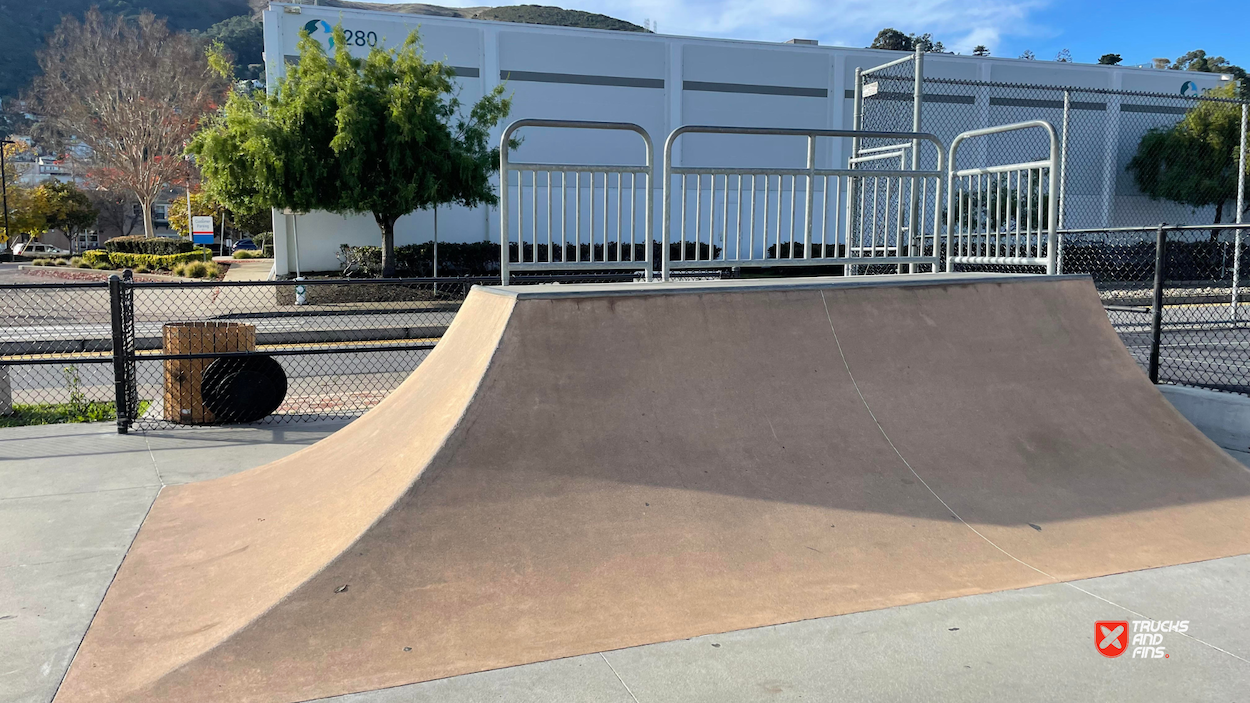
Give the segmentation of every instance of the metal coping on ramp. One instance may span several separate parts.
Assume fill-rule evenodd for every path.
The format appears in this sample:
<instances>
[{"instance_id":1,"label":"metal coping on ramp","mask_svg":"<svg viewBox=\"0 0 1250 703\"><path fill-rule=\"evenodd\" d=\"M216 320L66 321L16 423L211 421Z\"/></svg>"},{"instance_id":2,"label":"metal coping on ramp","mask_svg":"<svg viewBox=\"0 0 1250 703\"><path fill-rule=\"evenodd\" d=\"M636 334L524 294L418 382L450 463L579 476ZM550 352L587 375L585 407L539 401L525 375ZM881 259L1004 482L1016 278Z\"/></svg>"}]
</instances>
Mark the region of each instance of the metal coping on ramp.
<instances>
[{"instance_id":1,"label":"metal coping on ramp","mask_svg":"<svg viewBox=\"0 0 1250 703\"><path fill-rule=\"evenodd\" d=\"M1089 280L1088 274L1068 274L1041 276L1034 274L965 273L939 273L935 274L893 274L866 276L830 276L778 279L773 278L753 279L733 279L702 281L667 281L612 283L580 283L572 284L550 283L527 285L479 286L482 291L523 300L534 299L586 298L711 293L787 291L839 288L909 287L942 286L988 282L1001 284L1064 280Z\"/></svg>"}]
</instances>

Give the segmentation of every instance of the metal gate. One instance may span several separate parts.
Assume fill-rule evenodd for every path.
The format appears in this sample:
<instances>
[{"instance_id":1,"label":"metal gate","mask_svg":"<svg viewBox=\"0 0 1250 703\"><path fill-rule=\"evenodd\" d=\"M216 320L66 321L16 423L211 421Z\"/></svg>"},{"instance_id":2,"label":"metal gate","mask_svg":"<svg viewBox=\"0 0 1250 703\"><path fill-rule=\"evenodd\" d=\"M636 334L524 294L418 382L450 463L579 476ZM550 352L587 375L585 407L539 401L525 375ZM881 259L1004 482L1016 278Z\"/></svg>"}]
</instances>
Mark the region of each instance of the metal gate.
<instances>
[{"instance_id":1,"label":"metal gate","mask_svg":"<svg viewBox=\"0 0 1250 703\"><path fill-rule=\"evenodd\" d=\"M952 272L957 265L990 266L1044 266L1049 275L1058 271L1058 139L1054 127L1047 122L1037 120L964 132L951 141L949 161L949 183L947 191L947 247L946 270ZM960 148L971 140L984 140L996 135L1031 129L1043 129L1049 138L1049 151L1045 159L960 169L958 160Z\"/></svg>"},{"instance_id":2,"label":"metal gate","mask_svg":"<svg viewBox=\"0 0 1250 703\"><path fill-rule=\"evenodd\" d=\"M654 166L652 138L641 126L632 123L534 119L525 119L510 123L501 136L499 209L501 222L501 283L508 285L511 272L565 270L575 271L642 270L647 281L652 280L653 201L651 176ZM559 164L510 162L508 156L515 131L527 127L629 131L639 134L645 146L645 165ZM526 193L530 195L527 212ZM512 176L516 173L515 192Z\"/></svg>"},{"instance_id":3,"label":"metal gate","mask_svg":"<svg viewBox=\"0 0 1250 703\"><path fill-rule=\"evenodd\" d=\"M867 264L884 264L900 272L926 265L939 272L940 209L945 157L943 145L933 134L697 126L682 126L666 138L663 164L662 279L668 281L672 270L683 269L843 265L848 274L868 272ZM800 137L806 139L806 165L787 168L726 167L673 165L673 146L679 138L691 134ZM817 168L817 139L883 139L888 146L865 158L879 167L865 170L853 161L848 168ZM923 170L908 167L924 143L931 144L937 169Z\"/></svg>"}]
</instances>

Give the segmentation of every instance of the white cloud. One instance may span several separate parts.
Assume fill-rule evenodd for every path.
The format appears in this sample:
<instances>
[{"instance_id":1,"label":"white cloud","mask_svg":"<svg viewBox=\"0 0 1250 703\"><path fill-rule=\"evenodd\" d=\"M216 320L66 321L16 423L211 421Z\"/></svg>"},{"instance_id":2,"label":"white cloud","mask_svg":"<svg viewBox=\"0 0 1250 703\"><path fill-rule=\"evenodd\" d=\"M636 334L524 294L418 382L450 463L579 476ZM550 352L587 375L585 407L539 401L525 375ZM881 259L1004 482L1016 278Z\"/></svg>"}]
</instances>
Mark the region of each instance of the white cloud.
<instances>
[{"instance_id":1,"label":"white cloud","mask_svg":"<svg viewBox=\"0 0 1250 703\"><path fill-rule=\"evenodd\" d=\"M884 2L873 0L581 0L571 3L566 1L560 6L611 15L640 25L646 18L657 22L660 33L772 41L784 41L795 37L818 39L822 44L866 47L881 28L893 27L906 33L931 33L951 50L969 52L976 44L985 44L993 51L1003 35L1025 35L1033 33L1031 14L1050 4L1050 0L914 0L910 2ZM453 1L455 5L477 5L481 3Z\"/></svg>"}]
</instances>

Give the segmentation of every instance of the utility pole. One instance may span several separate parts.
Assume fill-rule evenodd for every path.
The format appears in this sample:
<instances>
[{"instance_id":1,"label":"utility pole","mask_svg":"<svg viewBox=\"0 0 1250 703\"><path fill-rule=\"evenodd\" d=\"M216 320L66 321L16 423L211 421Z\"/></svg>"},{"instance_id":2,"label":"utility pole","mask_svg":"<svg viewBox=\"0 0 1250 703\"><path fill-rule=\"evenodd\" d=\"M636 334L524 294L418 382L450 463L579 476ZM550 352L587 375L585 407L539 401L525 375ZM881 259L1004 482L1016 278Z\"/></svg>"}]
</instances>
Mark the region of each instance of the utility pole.
<instances>
[{"instance_id":1,"label":"utility pole","mask_svg":"<svg viewBox=\"0 0 1250 703\"><path fill-rule=\"evenodd\" d=\"M4 216L5 236L6 234L5 247L11 250L10 242L12 235L9 218L9 208L7 200L7 167L5 161L5 151L8 145L17 143L4 137L4 139L0 139L0 190L2 193Z\"/></svg>"}]
</instances>

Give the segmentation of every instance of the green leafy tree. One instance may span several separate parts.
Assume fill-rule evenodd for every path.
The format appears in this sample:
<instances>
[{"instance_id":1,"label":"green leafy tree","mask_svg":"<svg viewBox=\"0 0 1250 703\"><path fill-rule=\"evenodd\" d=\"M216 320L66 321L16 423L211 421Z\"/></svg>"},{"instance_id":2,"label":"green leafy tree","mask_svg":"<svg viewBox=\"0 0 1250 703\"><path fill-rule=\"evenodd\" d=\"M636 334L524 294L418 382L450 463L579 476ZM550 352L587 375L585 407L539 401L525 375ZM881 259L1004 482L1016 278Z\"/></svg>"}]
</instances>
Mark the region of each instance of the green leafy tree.
<instances>
[{"instance_id":1,"label":"green leafy tree","mask_svg":"<svg viewBox=\"0 0 1250 703\"><path fill-rule=\"evenodd\" d=\"M1121 54L1109 53L1103 55L1098 59L1098 63L1102 65L1119 65L1123 60Z\"/></svg>"},{"instance_id":2,"label":"green leafy tree","mask_svg":"<svg viewBox=\"0 0 1250 703\"><path fill-rule=\"evenodd\" d=\"M99 212L88 195L71 182L63 183L55 181L49 181L39 186L40 196L43 200L47 228L61 230L68 236L72 248L80 233L93 226L96 222Z\"/></svg>"},{"instance_id":3,"label":"green leafy tree","mask_svg":"<svg viewBox=\"0 0 1250 703\"><path fill-rule=\"evenodd\" d=\"M203 33L210 42L219 42L224 49L229 52L235 66L234 77L238 79L257 79L263 74L263 24L249 15L240 15L218 22Z\"/></svg>"},{"instance_id":4,"label":"green leafy tree","mask_svg":"<svg viewBox=\"0 0 1250 703\"><path fill-rule=\"evenodd\" d=\"M250 212L270 207L295 211L325 210L342 214L371 213L382 232L383 276L394 275L394 223L412 211L453 203L470 207L497 202L489 178L498 169L499 152L489 144L489 130L507 116L511 103L499 85L464 113L455 87L453 70L441 62L426 62L415 31L396 49L374 48L364 60L349 55L342 27L336 27L333 60L318 42L304 35L299 44L300 57L271 97L233 91L219 116L193 139L187 151L196 155L208 194L232 209Z\"/></svg>"},{"instance_id":5,"label":"green leafy tree","mask_svg":"<svg viewBox=\"0 0 1250 703\"><path fill-rule=\"evenodd\" d=\"M1036 58L1035 54L1030 50L1025 50L1019 57L1020 59L1027 60L1035 60Z\"/></svg>"},{"instance_id":6,"label":"green leafy tree","mask_svg":"<svg viewBox=\"0 0 1250 703\"><path fill-rule=\"evenodd\" d=\"M1055 61L1065 63L1072 63L1072 58L1070 50L1065 48L1059 51L1056 56Z\"/></svg>"},{"instance_id":7,"label":"green leafy tree","mask_svg":"<svg viewBox=\"0 0 1250 703\"><path fill-rule=\"evenodd\" d=\"M975 56L982 57L991 55L989 49L984 45L978 45L973 49L972 54Z\"/></svg>"},{"instance_id":8,"label":"green leafy tree","mask_svg":"<svg viewBox=\"0 0 1250 703\"><path fill-rule=\"evenodd\" d=\"M1240 97L1250 97L1250 74L1241 67L1230 63L1222 56L1209 57L1204 50L1199 49L1185 53L1169 66L1170 69L1214 73L1224 73L1232 75L1239 85Z\"/></svg>"},{"instance_id":9,"label":"green leafy tree","mask_svg":"<svg viewBox=\"0 0 1250 703\"><path fill-rule=\"evenodd\" d=\"M925 52L944 53L946 50L942 42L933 40L931 33L917 34L907 34L892 28L883 28L874 39L869 48L903 51L913 51L918 48Z\"/></svg>"},{"instance_id":10,"label":"green leafy tree","mask_svg":"<svg viewBox=\"0 0 1250 703\"><path fill-rule=\"evenodd\" d=\"M1238 103L1204 99L1195 105L1174 127L1153 129L1145 133L1126 169L1133 174L1138 189L1153 199L1166 200L1195 208L1215 206L1214 224L1221 224L1226 206L1236 198L1238 175L1241 111ZM1236 95L1236 86L1228 85L1208 92L1207 97L1230 99ZM1211 241L1217 240L1220 229L1211 230Z\"/></svg>"}]
</instances>

